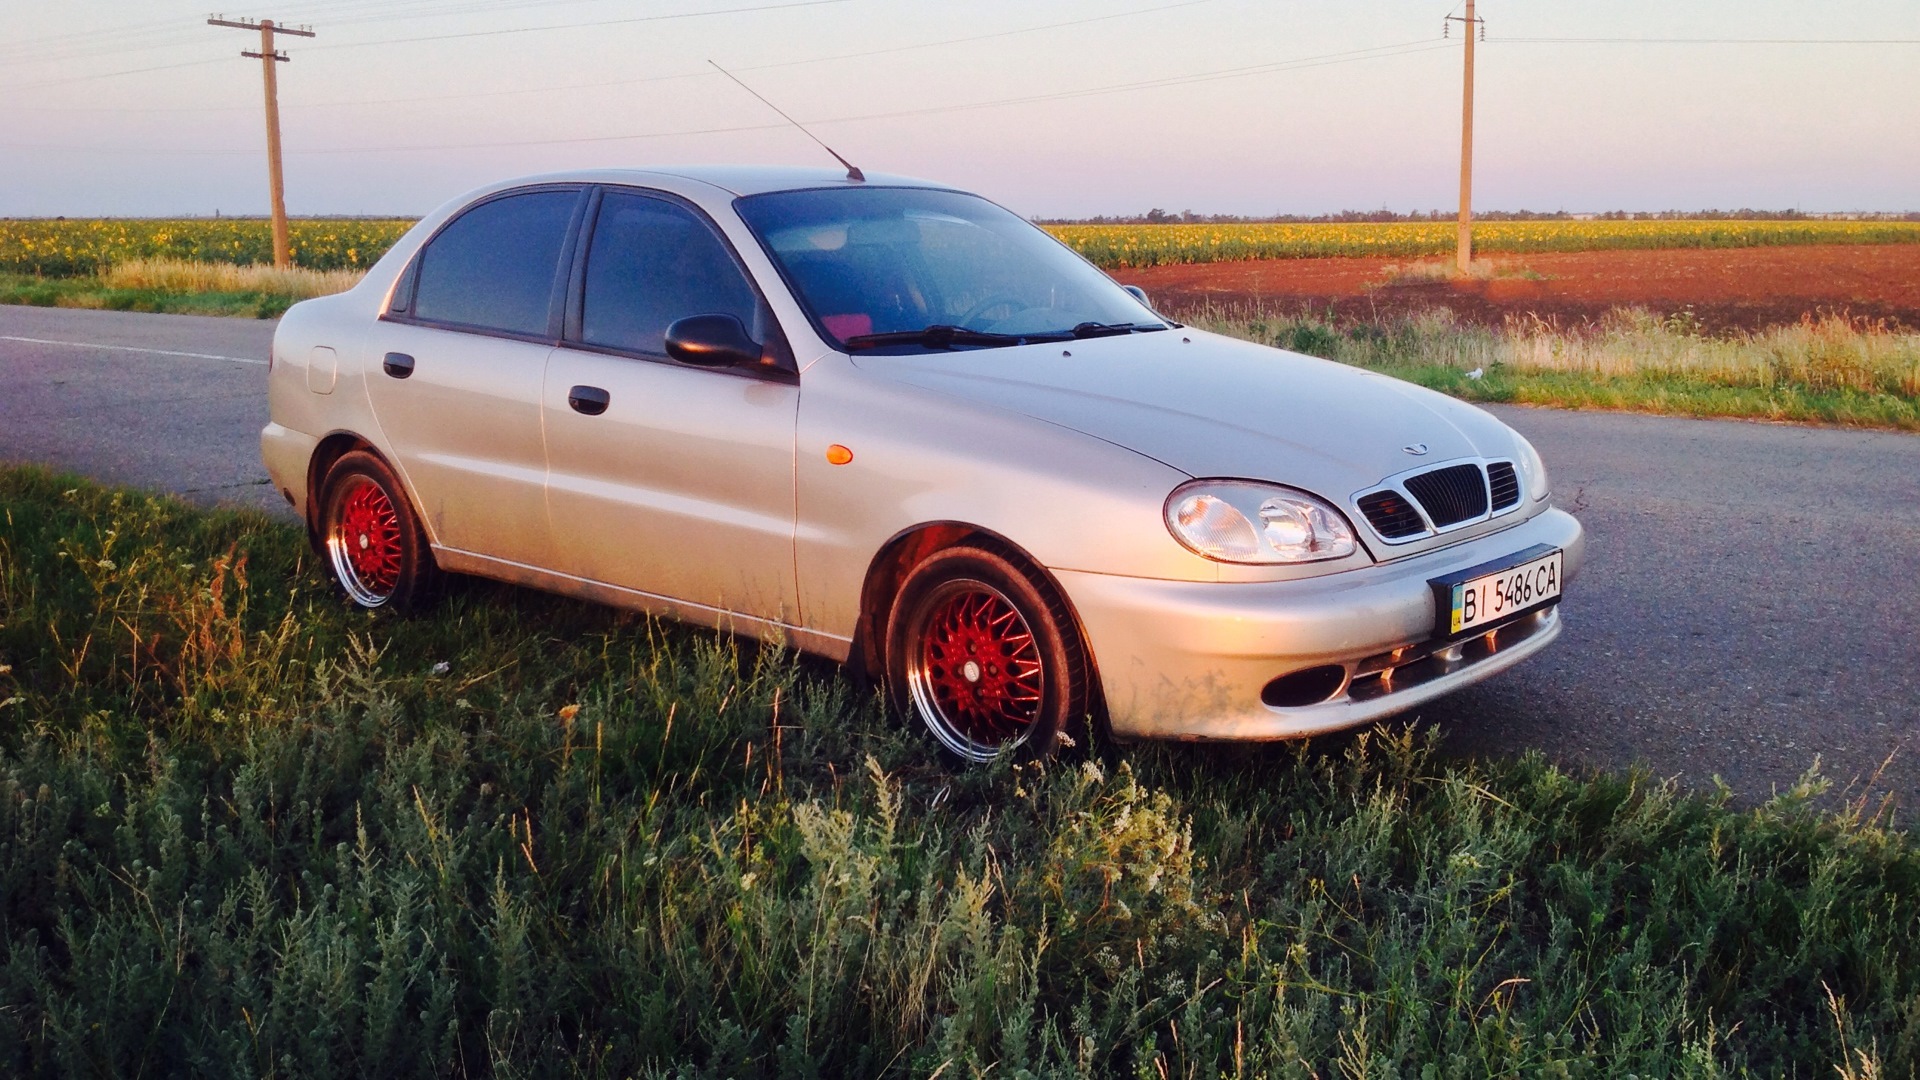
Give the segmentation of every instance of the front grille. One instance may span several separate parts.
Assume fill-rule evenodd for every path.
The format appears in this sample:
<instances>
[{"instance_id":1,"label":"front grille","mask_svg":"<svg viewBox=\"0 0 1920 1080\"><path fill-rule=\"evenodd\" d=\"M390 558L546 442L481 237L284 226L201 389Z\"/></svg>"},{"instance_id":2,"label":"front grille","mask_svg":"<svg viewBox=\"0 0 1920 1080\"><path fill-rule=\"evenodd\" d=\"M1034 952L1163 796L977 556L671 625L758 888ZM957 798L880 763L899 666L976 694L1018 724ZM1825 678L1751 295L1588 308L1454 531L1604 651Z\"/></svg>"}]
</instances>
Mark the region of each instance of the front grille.
<instances>
[{"instance_id":1,"label":"front grille","mask_svg":"<svg viewBox=\"0 0 1920 1080\"><path fill-rule=\"evenodd\" d=\"M1418 501L1437 529L1485 515L1488 510L1488 492L1485 477L1477 464L1463 464L1438 469L1408 478L1403 485Z\"/></svg>"},{"instance_id":2,"label":"front grille","mask_svg":"<svg viewBox=\"0 0 1920 1080\"><path fill-rule=\"evenodd\" d=\"M1517 504L1520 499L1520 488L1514 464L1507 462L1496 462L1488 465L1488 476L1492 493L1492 505L1495 510L1502 510Z\"/></svg>"},{"instance_id":3,"label":"front grille","mask_svg":"<svg viewBox=\"0 0 1920 1080\"><path fill-rule=\"evenodd\" d=\"M1395 491L1372 492L1358 500L1359 507L1375 530L1385 539L1396 539L1418 535L1425 532L1427 527L1417 510Z\"/></svg>"}]
</instances>

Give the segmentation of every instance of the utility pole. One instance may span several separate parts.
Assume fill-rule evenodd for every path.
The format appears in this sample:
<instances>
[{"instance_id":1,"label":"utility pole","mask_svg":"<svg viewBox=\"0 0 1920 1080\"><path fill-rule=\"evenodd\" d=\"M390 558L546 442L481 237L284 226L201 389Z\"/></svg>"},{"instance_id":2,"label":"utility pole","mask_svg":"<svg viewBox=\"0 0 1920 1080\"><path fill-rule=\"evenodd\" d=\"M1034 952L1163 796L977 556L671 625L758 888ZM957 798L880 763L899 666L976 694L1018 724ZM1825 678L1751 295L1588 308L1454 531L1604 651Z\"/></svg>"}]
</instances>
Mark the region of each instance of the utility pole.
<instances>
[{"instance_id":1,"label":"utility pole","mask_svg":"<svg viewBox=\"0 0 1920 1080\"><path fill-rule=\"evenodd\" d=\"M260 51L242 51L242 57L261 59L263 72L274 261L276 268L285 269L290 266L290 245L285 207L281 142L277 100L277 81L276 62L290 62L290 57L275 48L274 37L279 34L311 38L316 36L310 27L296 28L276 25L272 20L231 20L215 15L208 19L208 25L259 31L261 41Z\"/></svg>"},{"instance_id":2,"label":"utility pole","mask_svg":"<svg viewBox=\"0 0 1920 1080\"><path fill-rule=\"evenodd\" d=\"M1456 258L1456 273L1463 276L1469 272L1472 259L1472 213L1471 208L1473 111L1476 38L1484 38L1484 24L1475 15L1475 0L1465 0L1465 17L1448 16L1442 31L1453 21L1462 21L1465 29L1459 212Z\"/></svg>"}]
</instances>

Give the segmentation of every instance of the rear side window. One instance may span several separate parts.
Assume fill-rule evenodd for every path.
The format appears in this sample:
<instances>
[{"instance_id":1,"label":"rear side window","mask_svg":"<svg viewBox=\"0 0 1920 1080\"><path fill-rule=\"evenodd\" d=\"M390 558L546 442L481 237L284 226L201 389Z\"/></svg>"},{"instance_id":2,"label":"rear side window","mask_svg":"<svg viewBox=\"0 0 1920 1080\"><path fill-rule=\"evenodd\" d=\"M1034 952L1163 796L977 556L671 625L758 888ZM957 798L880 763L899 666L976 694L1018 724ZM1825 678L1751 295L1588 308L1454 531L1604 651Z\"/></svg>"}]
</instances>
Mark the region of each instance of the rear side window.
<instances>
[{"instance_id":1,"label":"rear side window","mask_svg":"<svg viewBox=\"0 0 1920 1080\"><path fill-rule=\"evenodd\" d=\"M592 345L663 356L665 331L676 320L693 315L726 314L737 317L750 334L760 338L758 297L723 243L697 215L675 203L640 195L612 192L603 197L588 254L581 319L581 340Z\"/></svg>"},{"instance_id":2,"label":"rear side window","mask_svg":"<svg viewBox=\"0 0 1920 1080\"><path fill-rule=\"evenodd\" d=\"M561 253L579 193L575 191L540 191L497 198L466 211L433 238L419 257L412 316L422 320L537 336L547 335Z\"/></svg>"}]
</instances>

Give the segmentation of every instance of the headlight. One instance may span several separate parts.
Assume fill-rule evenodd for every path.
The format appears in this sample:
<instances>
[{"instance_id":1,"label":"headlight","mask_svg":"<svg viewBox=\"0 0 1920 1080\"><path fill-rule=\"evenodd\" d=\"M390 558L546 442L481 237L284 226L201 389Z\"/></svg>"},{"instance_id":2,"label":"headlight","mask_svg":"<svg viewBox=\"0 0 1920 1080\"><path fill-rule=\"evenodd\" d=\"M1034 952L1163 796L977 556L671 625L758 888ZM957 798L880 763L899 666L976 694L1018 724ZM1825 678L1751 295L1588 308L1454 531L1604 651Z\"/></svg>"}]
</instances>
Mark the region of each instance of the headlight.
<instances>
[{"instance_id":1,"label":"headlight","mask_svg":"<svg viewBox=\"0 0 1920 1080\"><path fill-rule=\"evenodd\" d=\"M1515 437L1519 450L1516 459L1525 487L1535 501L1544 500L1550 495L1550 482L1544 461L1529 441L1516 433Z\"/></svg>"},{"instance_id":2,"label":"headlight","mask_svg":"<svg viewBox=\"0 0 1920 1080\"><path fill-rule=\"evenodd\" d=\"M1167 524L1174 537L1196 554L1221 562L1267 564L1315 562L1345 557L1358 550L1353 529L1338 509L1306 493L1275 485L1246 481L1199 480L1183 485L1170 495L1164 508Z\"/></svg>"}]
</instances>

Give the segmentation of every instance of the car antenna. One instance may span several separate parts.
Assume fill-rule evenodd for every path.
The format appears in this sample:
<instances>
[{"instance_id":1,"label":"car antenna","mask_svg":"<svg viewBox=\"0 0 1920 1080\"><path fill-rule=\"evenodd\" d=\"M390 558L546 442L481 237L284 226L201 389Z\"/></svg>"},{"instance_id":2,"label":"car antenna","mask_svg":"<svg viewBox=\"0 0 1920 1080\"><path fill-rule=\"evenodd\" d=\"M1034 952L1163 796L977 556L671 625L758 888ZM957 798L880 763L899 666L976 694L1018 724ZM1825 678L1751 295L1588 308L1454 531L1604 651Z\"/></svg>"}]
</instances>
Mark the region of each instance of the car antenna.
<instances>
[{"instance_id":1,"label":"car antenna","mask_svg":"<svg viewBox=\"0 0 1920 1080\"><path fill-rule=\"evenodd\" d=\"M771 109L818 144L847 169L847 179L856 182L865 182L865 177L861 170L848 161L796 120L787 114L776 105L715 62L709 59L709 64Z\"/></svg>"}]
</instances>

